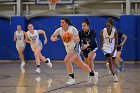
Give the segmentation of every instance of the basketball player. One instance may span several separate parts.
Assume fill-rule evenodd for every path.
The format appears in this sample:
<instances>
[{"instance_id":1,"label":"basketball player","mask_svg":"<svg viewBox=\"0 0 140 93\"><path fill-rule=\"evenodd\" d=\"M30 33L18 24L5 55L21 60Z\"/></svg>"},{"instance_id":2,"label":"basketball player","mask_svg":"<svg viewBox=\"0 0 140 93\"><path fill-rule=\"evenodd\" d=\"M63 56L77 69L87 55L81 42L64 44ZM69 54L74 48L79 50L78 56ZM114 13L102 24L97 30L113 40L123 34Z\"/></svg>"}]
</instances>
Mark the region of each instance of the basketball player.
<instances>
[{"instance_id":1,"label":"basketball player","mask_svg":"<svg viewBox=\"0 0 140 93\"><path fill-rule=\"evenodd\" d=\"M71 41L67 43L63 42L67 53L64 60L67 70L67 71L69 74L69 79L67 83L66 81L66 84L71 85L75 84L74 74L73 69L72 62L76 64L77 66L81 68L89 74L89 78L88 76L89 81L89 83L94 75L94 83L95 85L98 81L98 74L97 72L95 73L90 69L88 65L83 62L79 54L79 44L78 44L80 40L79 38L78 31L75 27L70 25L70 20L67 18L62 18L61 21L61 27L57 29L56 30L51 37L52 42L53 41L55 41L59 40L58 35L62 36L61 35L65 32L68 32L74 35L73 36L73 37Z\"/></svg>"},{"instance_id":2,"label":"basketball player","mask_svg":"<svg viewBox=\"0 0 140 93\"><path fill-rule=\"evenodd\" d=\"M40 59L44 62L51 68L52 68L52 63L51 63L49 58L46 59L41 53L42 47L43 49L42 43L39 38L39 34L43 34L44 38L45 38L44 43L45 45L47 43L47 39L45 31L41 30L34 30L34 26L31 24L28 25L28 30L26 34L26 42L29 43L30 43L32 51L34 52L36 62L37 66L36 70L35 71L39 73L41 73L40 64Z\"/></svg>"},{"instance_id":3,"label":"basketball player","mask_svg":"<svg viewBox=\"0 0 140 93\"><path fill-rule=\"evenodd\" d=\"M18 52L19 57L21 62L21 66L20 64L21 69L25 66L25 62L23 52L26 46L26 44L24 40L25 33L22 29L21 31L21 26L19 25L17 25L17 31L15 31L14 36L14 40L16 43L16 48Z\"/></svg>"},{"instance_id":4,"label":"basketball player","mask_svg":"<svg viewBox=\"0 0 140 93\"><path fill-rule=\"evenodd\" d=\"M85 19L82 23L82 29L79 33L80 40L81 42L80 41L81 45L82 53L84 57L84 61L85 60L87 64L90 68L92 71L94 69L94 65L93 62L96 56L96 52L98 48L96 39L96 35L95 31L90 29L90 24L88 20L89 19Z\"/></svg>"},{"instance_id":5,"label":"basketball player","mask_svg":"<svg viewBox=\"0 0 140 93\"><path fill-rule=\"evenodd\" d=\"M119 68L118 72L122 72L123 70L124 62L122 58L121 57L122 50L123 46L125 43L127 39L127 37L124 33L120 32L118 32L118 41L117 50L116 61L115 61L117 65ZM109 18L108 21L113 27L114 28L115 28L114 23L112 18Z\"/></svg>"},{"instance_id":6,"label":"basketball player","mask_svg":"<svg viewBox=\"0 0 140 93\"><path fill-rule=\"evenodd\" d=\"M118 42L117 51L116 60L116 64L117 64L119 68L118 72L122 72L123 70L124 62L122 58L121 57L122 50L123 46L127 39L127 36L124 34L120 32L118 32Z\"/></svg>"},{"instance_id":7,"label":"basketball player","mask_svg":"<svg viewBox=\"0 0 140 93\"><path fill-rule=\"evenodd\" d=\"M112 28L110 23L106 23L106 28L103 29L100 33L100 49L103 50L105 56L109 64L109 67L111 72L113 76L114 82L117 82L118 81L117 77L114 72L113 67L114 63L113 63L115 59L116 55L117 46L118 42L118 35L116 29L114 29Z\"/></svg>"}]
</instances>

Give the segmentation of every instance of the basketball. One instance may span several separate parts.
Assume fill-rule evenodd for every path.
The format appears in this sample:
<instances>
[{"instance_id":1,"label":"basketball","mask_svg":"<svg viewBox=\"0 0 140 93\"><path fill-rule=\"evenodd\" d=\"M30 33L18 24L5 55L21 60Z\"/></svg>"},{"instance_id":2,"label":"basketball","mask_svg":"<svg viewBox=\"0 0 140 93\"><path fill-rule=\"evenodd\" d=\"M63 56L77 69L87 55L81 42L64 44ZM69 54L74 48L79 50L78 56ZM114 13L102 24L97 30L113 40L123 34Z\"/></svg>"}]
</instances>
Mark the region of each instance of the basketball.
<instances>
[{"instance_id":1,"label":"basketball","mask_svg":"<svg viewBox=\"0 0 140 93\"><path fill-rule=\"evenodd\" d=\"M72 34L68 32L64 32L61 37L62 39L65 43L69 43L72 39Z\"/></svg>"}]
</instances>

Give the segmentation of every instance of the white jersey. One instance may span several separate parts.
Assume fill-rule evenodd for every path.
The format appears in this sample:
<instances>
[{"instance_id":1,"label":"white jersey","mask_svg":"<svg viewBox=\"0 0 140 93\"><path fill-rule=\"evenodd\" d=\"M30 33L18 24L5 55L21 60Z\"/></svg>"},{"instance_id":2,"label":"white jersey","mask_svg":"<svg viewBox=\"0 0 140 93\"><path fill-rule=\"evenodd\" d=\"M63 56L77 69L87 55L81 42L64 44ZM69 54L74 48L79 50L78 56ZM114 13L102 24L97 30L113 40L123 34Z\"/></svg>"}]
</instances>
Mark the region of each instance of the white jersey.
<instances>
[{"instance_id":1,"label":"white jersey","mask_svg":"<svg viewBox=\"0 0 140 93\"><path fill-rule=\"evenodd\" d=\"M36 46L42 46L42 44L39 38L39 35L37 29L36 31L35 29L33 34L28 31L27 32L27 36L30 41L34 43L30 43L31 47L33 51L38 47Z\"/></svg>"},{"instance_id":2,"label":"white jersey","mask_svg":"<svg viewBox=\"0 0 140 93\"><path fill-rule=\"evenodd\" d=\"M69 50L75 50L80 47L79 46L79 45L74 42L74 40L70 41L72 42L67 43L63 42L67 53L68 53ZM78 31L74 26L69 26L68 29L67 33L68 32L74 35L78 35ZM56 35L60 35L60 36L65 32L62 28L62 27L58 28L54 33ZM78 50L77 49L77 51L78 51Z\"/></svg>"},{"instance_id":3,"label":"white jersey","mask_svg":"<svg viewBox=\"0 0 140 93\"><path fill-rule=\"evenodd\" d=\"M106 28L103 29L103 30L103 37L104 41L103 46L103 51L107 53L112 53L113 50L115 45L115 37L114 39L115 35L116 29L112 28L111 34L109 36Z\"/></svg>"},{"instance_id":4,"label":"white jersey","mask_svg":"<svg viewBox=\"0 0 140 93\"><path fill-rule=\"evenodd\" d=\"M15 33L16 37L16 45L20 46L24 46L25 43L24 38L24 34L22 30L21 30L20 34L17 30Z\"/></svg>"}]
</instances>

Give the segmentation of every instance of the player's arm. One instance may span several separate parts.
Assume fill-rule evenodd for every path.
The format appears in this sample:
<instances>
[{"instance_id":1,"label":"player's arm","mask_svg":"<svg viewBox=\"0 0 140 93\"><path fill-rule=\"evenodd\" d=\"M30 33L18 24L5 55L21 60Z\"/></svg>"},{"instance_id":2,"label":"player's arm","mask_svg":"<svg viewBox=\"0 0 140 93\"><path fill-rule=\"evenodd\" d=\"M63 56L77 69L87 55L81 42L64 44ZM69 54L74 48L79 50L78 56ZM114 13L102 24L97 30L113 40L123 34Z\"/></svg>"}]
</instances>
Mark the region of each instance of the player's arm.
<instances>
[{"instance_id":1,"label":"player's arm","mask_svg":"<svg viewBox=\"0 0 140 93\"><path fill-rule=\"evenodd\" d=\"M28 39L27 32L25 32L25 41L26 43L30 43L32 42Z\"/></svg>"},{"instance_id":2,"label":"player's arm","mask_svg":"<svg viewBox=\"0 0 140 93\"><path fill-rule=\"evenodd\" d=\"M58 28L51 36L50 40L52 41L56 41L60 39L58 37L60 30Z\"/></svg>"},{"instance_id":3,"label":"player's arm","mask_svg":"<svg viewBox=\"0 0 140 93\"><path fill-rule=\"evenodd\" d=\"M80 39L78 34L76 35L74 35L74 40L76 43L80 42Z\"/></svg>"},{"instance_id":4,"label":"player's arm","mask_svg":"<svg viewBox=\"0 0 140 93\"><path fill-rule=\"evenodd\" d=\"M102 46L103 40L103 31L101 31L100 34L100 43L99 41L100 46L99 44L101 51L102 49L103 44Z\"/></svg>"},{"instance_id":5,"label":"player's arm","mask_svg":"<svg viewBox=\"0 0 140 93\"><path fill-rule=\"evenodd\" d=\"M45 39L44 40L44 44L48 43L47 42L47 38L46 34L44 30L38 30L38 34L43 34L43 35Z\"/></svg>"},{"instance_id":6,"label":"player's arm","mask_svg":"<svg viewBox=\"0 0 140 93\"><path fill-rule=\"evenodd\" d=\"M26 37L26 32L24 30L23 33L25 37L24 41L27 42L25 41Z\"/></svg>"},{"instance_id":7,"label":"player's arm","mask_svg":"<svg viewBox=\"0 0 140 93\"><path fill-rule=\"evenodd\" d=\"M127 39L127 37L124 33L122 36L123 40L121 44L119 45L122 46L123 46Z\"/></svg>"},{"instance_id":8,"label":"player's arm","mask_svg":"<svg viewBox=\"0 0 140 93\"><path fill-rule=\"evenodd\" d=\"M73 31L74 37L73 35L74 40L76 43L80 42L79 34L77 29L74 27L73 26Z\"/></svg>"},{"instance_id":9,"label":"player's arm","mask_svg":"<svg viewBox=\"0 0 140 93\"><path fill-rule=\"evenodd\" d=\"M79 33L80 42L79 43L81 47L82 45L82 41L81 30Z\"/></svg>"},{"instance_id":10,"label":"player's arm","mask_svg":"<svg viewBox=\"0 0 140 93\"><path fill-rule=\"evenodd\" d=\"M16 33L14 33L14 43L16 40Z\"/></svg>"},{"instance_id":11,"label":"player's arm","mask_svg":"<svg viewBox=\"0 0 140 93\"><path fill-rule=\"evenodd\" d=\"M79 34L80 42L79 43L81 47L82 50L86 49L84 47L82 35L82 32L80 30Z\"/></svg>"},{"instance_id":12,"label":"player's arm","mask_svg":"<svg viewBox=\"0 0 140 93\"><path fill-rule=\"evenodd\" d=\"M115 35L114 39L115 37L115 43L114 48L112 54L112 56L117 48L118 42L118 34L116 30L114 37Z\"/></svg>"}]
</instances>

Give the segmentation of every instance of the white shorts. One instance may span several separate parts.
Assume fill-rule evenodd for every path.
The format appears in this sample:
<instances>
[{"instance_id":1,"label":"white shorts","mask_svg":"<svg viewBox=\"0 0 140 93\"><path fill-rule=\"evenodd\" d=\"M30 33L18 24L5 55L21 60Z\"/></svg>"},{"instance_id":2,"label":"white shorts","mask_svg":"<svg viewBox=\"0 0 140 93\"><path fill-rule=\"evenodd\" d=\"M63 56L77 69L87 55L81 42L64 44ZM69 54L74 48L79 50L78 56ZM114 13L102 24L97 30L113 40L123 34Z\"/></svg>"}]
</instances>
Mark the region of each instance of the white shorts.
<instances>
[{"instance_id":1,"label":"white shorts","mask_svg":"<svg viewBox=\"0 0 140 93\"><path fill-rule=\"evenodd\" d=\"M79 44L80 43L74 43L76 44L72 44L69 46L67 47L66 45L65 48L67 53L71 50L72 50L77 53L80 54L81 50Z\"/></svg>"},{"instance_id":2,"label":"white shorts","mask_svg":"<svg viewBox=\"0 0 140 93\"><path fill-rule=\"evenodd\" d=\"M41 40L38 44L34 43L36 44L31 44L31 47L32 51L35 51L38 46L44 47L43 46Z\"/></svg>"},{"instance_id":3,"label":"white shorts","mask_svg":"<svg viewBox=\"0 0 140 93\"><path fill-rule=\"evenodd\" d=\"M25 49L26 45L26 43L24 43L20 44L16 43L16 49L19 50L21 48Z\"/></svg>"},{"instance_id":4,"label":"white shorts","mask_svg":"<svg viewBox=\"0 0 140 93\"><path fill-rule=\"evenodd\" d=\"M113 51L114 45L112 48L104 47L102 48L104 55L112 53ZM116 57L117 49L116 49L112 57Z\"/></svg>"}]
</instances>

